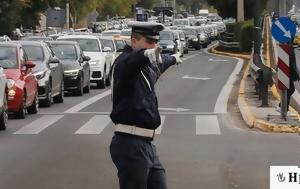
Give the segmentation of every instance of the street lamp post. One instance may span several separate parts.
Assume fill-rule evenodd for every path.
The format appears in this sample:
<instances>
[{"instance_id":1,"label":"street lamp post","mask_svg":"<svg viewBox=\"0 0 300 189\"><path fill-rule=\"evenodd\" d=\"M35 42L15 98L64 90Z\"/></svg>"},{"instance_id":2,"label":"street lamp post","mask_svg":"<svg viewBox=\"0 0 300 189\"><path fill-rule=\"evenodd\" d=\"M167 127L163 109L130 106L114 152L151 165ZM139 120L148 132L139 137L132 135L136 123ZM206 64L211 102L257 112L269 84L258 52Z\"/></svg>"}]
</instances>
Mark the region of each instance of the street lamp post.
<instances>
[{"instance_id":1,"label":"street lamp post","mask_svg":"<svg viewBox=\"0 0 300 189\"><path fill-rule=\"evenodd\" d=\"M244 21L244 0L237 0L237 21L240 22L240 21Z\"/></svg>"},{"instance_id":2,"label":"street lamp post","mask_svg":"<svg viewBox=\"0 0 300 189\"><path fill-rule=\"evenodd\" d=\"M69 21L70 17L69 10L69 1L71 0L66 0L66 29L69 30Z\"/></svg>"}]
</instances>

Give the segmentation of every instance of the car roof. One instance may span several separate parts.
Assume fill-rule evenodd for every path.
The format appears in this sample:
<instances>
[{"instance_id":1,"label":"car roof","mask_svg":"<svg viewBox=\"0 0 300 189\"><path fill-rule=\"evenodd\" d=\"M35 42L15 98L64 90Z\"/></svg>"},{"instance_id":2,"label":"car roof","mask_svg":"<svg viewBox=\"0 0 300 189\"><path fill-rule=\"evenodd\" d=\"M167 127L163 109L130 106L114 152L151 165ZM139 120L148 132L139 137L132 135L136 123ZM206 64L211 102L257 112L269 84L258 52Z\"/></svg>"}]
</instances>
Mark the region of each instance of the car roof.
<instances>
[{"instance_id":1,"label":"car roof","mask_svg":"<svg viewBox=\"0 0 300 189\"><path fill-rule=\"evenodd\" d=\"M23 45L38 46L46 45L45 44L45 43L41 41L13 41L11 42L17 43Z\"/></svg>"},{"instance_id":2,"label":"car roof","mask_svg":"<svg viewBox=\"0 0 300 189\"><path fill-rule=\"evenodd\" d=\"M78 45L78 43L74 41L66 41L61 40L57 41L49 41L46 43L53 44L59 44L74 45Z\"/></svg>"},{"instance_id":3,"label":"car roof","mask_svg":"<svg viewBox=\"0 0 300 189\"><path fill-rule=\"evenodd\" d=\"M98 37L93 35L66 35L58 37L58 39L98 39Z\"/></svg>"},{"instance_id":4,"label":"car roof","mask_svg":"<svg viewBox=\"0 0 300 189\"><path fill-rule=\"evenodd\" d=\"M5 41L7 42L0 42L0 46L11 47L15 47L15 48L22 45L20 45L20 44L9 41Z\"/></svg>"}]
</instances>

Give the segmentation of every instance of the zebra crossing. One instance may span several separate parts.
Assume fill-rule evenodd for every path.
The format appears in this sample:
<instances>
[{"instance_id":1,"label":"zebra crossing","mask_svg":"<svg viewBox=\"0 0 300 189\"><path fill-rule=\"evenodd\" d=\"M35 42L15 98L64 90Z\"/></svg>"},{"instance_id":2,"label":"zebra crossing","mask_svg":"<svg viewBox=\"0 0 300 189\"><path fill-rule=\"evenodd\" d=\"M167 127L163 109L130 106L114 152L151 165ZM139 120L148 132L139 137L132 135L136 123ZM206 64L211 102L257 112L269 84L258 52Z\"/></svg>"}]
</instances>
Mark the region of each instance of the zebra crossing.
<instances>
[{"instance_id":1,"label":"zebra crossing","mask_svg":"<svg viewBox=\"0 0 300 189\"><path fill-rule=\"evenodd\" d=\"M47 127L48 128L54 127L56 123L60 120L64 119L68 119L67 115L43 115L27 125L22 126L17 130L12 133L18 135L34 135L39 134L46 131ZM195 119L188 123L196 123L194 130L190 134L197 135L220 135L222 134L217 115L209 115L203 114L205 115L192 115L187 119ZM79 125L75 132L71 134L82 135L98 135L102 133L106 127L107 127L112 123L109 115L93 115L83 124ZM168 127L168 118L167 120L168 115L161 115L161 125L156 129L155 134L157 135L161 135L165 127ZM182 119L181 117L177 119ZM61 127L58 129L62 129Z\"/></svg>"}]
</instances>

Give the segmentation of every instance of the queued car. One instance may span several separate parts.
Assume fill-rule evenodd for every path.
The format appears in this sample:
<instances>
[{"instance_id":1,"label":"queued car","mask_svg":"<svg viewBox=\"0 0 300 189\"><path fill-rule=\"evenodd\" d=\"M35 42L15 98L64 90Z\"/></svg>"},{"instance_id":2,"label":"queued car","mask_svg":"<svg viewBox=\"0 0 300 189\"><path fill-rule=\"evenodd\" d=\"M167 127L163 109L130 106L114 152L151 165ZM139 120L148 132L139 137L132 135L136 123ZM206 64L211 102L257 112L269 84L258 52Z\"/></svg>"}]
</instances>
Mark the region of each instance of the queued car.
<instances>
[{"instance_id":1,"label":"queued car","mask_svg":"<svg viewBox=\"0 0 300 189\"><path fill-rule=\"evenodd\" d=\"M48 43L50 47L58 58L59 58L63 66L64 70L64 91L70 91L74 92L81 97L84 93L90 93L90 67L88 62L91 58L87 56L84 56L82 50L77 42L69 41L53 41Z\"/></svg>"},{"instance_id":2,"label":"queued car","mask_svg":"<svg viewBox=\"0 0 300 189\"><path fill-rule=\"evenodd\" d=\"M11 41L11 39L6 35L2 36L0 36L0 42L4 42Z\"/></svg>"},{"instance_id":3,"label":"queued car","mask_svg":"<svg viewBox=\"0 0 300 189\"><path fill-rule=\"evenodd\" d=\"M28 60L27 56L21 45L19 44L9 42L7 43L0 43L0 66L3 68L7 78L7 99L8 111L14 113L17 118L25 118L26 112L33 114L37 113L39 104L38 93L38 82L36 78L33 74L32 69L36 66L33 62Z\"/></svg>"},{"instance_id":4,"label":"queued car","mask_svg":"<svg viewBox=\"0 0 300 189\"><path fill-rule=\"evenodd\" d=\"M164 54L176 54L177 52L177 45L174 33L173 34L172 30L164 30L159 33L160 37L159 38L158 44L161 48L162 49L161 53Z\"/></svg>"},{"instance_id":5,"label":"queued car","mask_svg":"<svg viewBox=\"0 0 300 189\"><path fill-rule=\"evenodd\" d=\"M103 48L106 53L106 59L110 64L111 67L117 57L117 52L115 42L113 39L113 37L106 37L102 36L101 38L100 36L100 40ZM111 79L107 80L107 84L109 85L110 80Z\"/></svg>"},{"instance_id":6,"label":"queued car","mask_svg":"<svg viewBox=\"0 0 300 189\"><path fill-rule=\"evenodd\" d=\"M180 28L180 30L182 30L186 35L188 39L189 48L190 47L197 49L195 50L200 50L201 46L200 42L200 38L198 34L196 29L194 28L188 27L184 27L186 28Z\"/></svg>"},{"instance_id":7,"label":"queued car","mask_svg":"<svg viewBox=\"0 0 300 189\"><path fill-rule=\"evenodd\" d=\"M106 86L107 81L109 78L110 68L110 64L106 59L106 55L105 51L107 51L110 49L105 49L103 48L100 40L99 37L91 35L65 35L67 36L62 36L57 39L57 40L70 41L75 41L79 43L79 45L83 52L85 56L89 56L91 59L89 62L91 71L90 80L92 83L96 83L97 84L97 88L105 88Z\"/></svg>"},{"instance_id":8,"label":"queued car","mask_svg":"<svg viewBox=\"0 0 300 189\"><path fill-rule=\"evenodd\" d=\"M25 36L27 37L23 37L22 36L21 41L50 41L54 39L50 37L38 36Z\"/></svg>"},{"instance_id":9,"label":"queued car","mask_svg":"<svg viewBox=\"0 0 300 189\"><path fill-rule=\"evenodd\" d=\"M15 43L21 44L29 59L31 61L37 65L33 69L34 74L38 80L38 95L41 105L47 107L51 106L52 102L58 103L62 103L64 100L64 94L63 71L63 67L58 58L54 54L52 50L48 47L46 43L37 41L19 41Z\"/></svg>"},{"instance_id":10,"label":"queued car","mask_svg":"<svg viewBox=\"0 0 300 189\"><path fill-rule=\"evenodd\" d=\"M7 109L7 97L6 93L7 89L6 85L7 81L7 78L2 67L0 67L0 130L5 130L8 118Z\"/></svg>"}]
</instances>

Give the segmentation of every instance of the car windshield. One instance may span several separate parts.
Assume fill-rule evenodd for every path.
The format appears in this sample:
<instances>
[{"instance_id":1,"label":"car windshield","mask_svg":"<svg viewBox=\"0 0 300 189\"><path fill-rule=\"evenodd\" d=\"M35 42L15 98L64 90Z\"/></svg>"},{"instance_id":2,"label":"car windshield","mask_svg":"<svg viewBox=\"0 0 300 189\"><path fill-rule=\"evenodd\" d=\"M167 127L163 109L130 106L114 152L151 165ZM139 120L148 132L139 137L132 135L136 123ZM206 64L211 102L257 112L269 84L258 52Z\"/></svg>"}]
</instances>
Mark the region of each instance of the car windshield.
<instances>
[{"instance_id":1,"label":"car windshield","mask_svg":"<svg viewBox=\"0 0 300 189\"><path fill-rule=\"evenodd\" d=\"M44 59L44 54L42 48L43 47L37 46L31 46L23 45L23 47L28 57L28 60L35 61L43 61Z\"/></svg>"},{"instance_id":2,"label":"car windshield","mask_svg":"<svg viewBox=\"0 0 300 189\"><path fill-rule=\"evenodd\" d=\"M173 40L174 38L172 34L172 32L166 32L162 31L164 32L160 32L159 36L160 34L160 40Z\"/></svg>"},{"instance_id":3,"label":"car windshield","mask_svg":"<svg viewBox=\"0 0 300 189\"><path fill-rule=\"evenodd\" d=\"M103 46L104 47L102 48L107 47L111 48L111 51L114 51L115 49L113 43L113 41L112 40L102 39L101 40Z\"/></svg>"},{"instance_id":4,"label":"car windshield","mask_svg":"<svg viewBox=\"0 0 300 189\"><path fill-rule=\"evenodd\" d=\"M97 40L98 39L85 39L79 38L81 39L77 38L69 38L67 39L59 39L62 40L75 41L79 43L79 45L82 50L82 51L91 52L101 52L99 44Z\"/></svg>"},{"instance_id":5,"label":"car windshield","mask_svg":"<svg viewBox=\"0 0 300 189\"><path fill-rule=\"evenodd\" d=\"M188 20L175 20L173 25L175 26L178 25L189 25Z\"/></svg>"},{"instance_id":6,"label":"car windshield","mask_svg":"<svg viewBox=\"0 0 300 189\"><path fill-rule=\"evenodd\" d=\"M197 34L196 30L192 29L184 29L183 31L188 35L197 35Z\"/></svg>"},{"instance_id":7,"label":"car windshield","mask_svg":"<svg viewBox=\"0 0 300 189\"><path fill-rule=\"evenodd\" d=\"M1 67L6 68L17 68L17 61L16 48L12 47L8 47L2 46L0 48L0 63Z\"/></svg>"},{"instance_id":8,"label":"car windshield","mask_svg":"<svg viewBox=\"0 0 300 189\"><path fill-rule=\"evenodd\" d=\"M131 36L131 30L122 30L121 32L121 36Z\"/></svg>"},{"instance_id":9,"label":"car windshield","mask_svg":"<svg viewBox=\"0 0 300 189\"><path fill-rule=\"evenodd\" d=\"M52 44L51 47L55 54L59 59L66 60L75 60L77 59L77 55L76 50L74 45L60 44Z\"/></svg>"}]
</instances>

